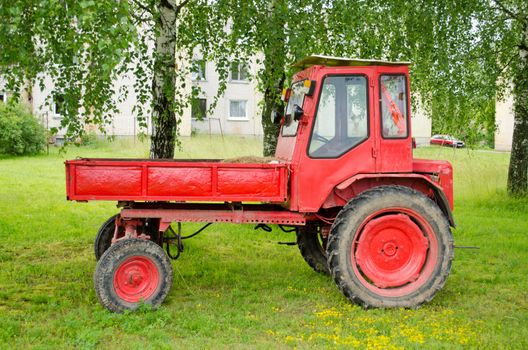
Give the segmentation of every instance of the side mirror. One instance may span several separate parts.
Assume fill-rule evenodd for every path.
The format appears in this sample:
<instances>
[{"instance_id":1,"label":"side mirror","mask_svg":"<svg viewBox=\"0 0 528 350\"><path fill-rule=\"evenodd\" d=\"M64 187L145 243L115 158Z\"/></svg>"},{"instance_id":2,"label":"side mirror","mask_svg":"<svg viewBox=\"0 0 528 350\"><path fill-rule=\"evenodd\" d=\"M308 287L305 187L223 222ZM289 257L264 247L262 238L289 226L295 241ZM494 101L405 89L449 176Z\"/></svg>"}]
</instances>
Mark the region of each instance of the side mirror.
<instances>
[{"instance_id":1,"label":"side mirror","mask_svg":"<svg viewBox=\"0 0 528 350\"><path fill-rule=\"evenodd\" d=\"M274 109L271 113L271 122L274 124L279 124L282 118L282 116L280 112Z\"/></svg>"},{"instance_id":2,"label":"side mirror","mask_svg":"<svg viewBox=\"0 0 528 350\"><path fill-rule=\"evenodd\" d=\"M293 117L295 121L296 121L300 120L304 112L302 108L296 104L293 107Z\"/></svg>"},{"instance_id":3,"label":"side mirror","mask_svg":"<svg viewBox=\"0 0 528 350\"><path fill-rule=\"evenodd\" d=\"M289 88L284 88L282 91L281 98L283 102L287 103L289 100L291 93L291 89Z\"/></svg>"}]
</instances>

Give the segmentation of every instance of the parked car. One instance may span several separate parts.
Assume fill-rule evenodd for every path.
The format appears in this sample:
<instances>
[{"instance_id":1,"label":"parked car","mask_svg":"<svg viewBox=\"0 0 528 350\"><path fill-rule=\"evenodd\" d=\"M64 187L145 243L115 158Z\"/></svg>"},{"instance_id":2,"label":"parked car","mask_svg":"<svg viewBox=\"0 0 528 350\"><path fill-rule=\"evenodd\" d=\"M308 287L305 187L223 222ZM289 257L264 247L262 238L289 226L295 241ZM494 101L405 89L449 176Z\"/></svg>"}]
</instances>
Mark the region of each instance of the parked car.
<instances>
[{"instance_id":1,"label":"parked car","mask_svg":"<svg viewBox=\"0 0 528 350\"><path fill-rule=\"evenodd\" d=\"M465 147L465 143L462 141L457 139L452 136L448 135L433 135L430 140L430 144L435 145L445 146L452 147L460 148Z\"/></svg>"}]
</instances>

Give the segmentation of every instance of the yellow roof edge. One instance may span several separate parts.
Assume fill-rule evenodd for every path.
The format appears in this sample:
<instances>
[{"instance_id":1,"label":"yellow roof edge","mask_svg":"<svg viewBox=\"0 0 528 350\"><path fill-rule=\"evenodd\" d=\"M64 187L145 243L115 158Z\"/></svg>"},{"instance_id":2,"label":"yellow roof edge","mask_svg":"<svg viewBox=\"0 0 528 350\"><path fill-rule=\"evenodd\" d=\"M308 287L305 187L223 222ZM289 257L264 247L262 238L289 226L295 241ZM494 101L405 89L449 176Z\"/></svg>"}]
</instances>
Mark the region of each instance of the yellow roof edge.
<instances>
[{"instance_id":1,"label":"yellow roof edge","mask_svg":"<svg viewBox=\"0 0 528 350\"><path fill-rule=\"evenodd\" d=\"M403 65L411 65L411 62L403 61L399 62L383 60L373 59L363 59L340 57L329 56L319 55L310 55L293 64L292 66L301 70L309 67L314 65L331 66L379 66L388 65L392 66Z\"/></svg>"}]
</instances>

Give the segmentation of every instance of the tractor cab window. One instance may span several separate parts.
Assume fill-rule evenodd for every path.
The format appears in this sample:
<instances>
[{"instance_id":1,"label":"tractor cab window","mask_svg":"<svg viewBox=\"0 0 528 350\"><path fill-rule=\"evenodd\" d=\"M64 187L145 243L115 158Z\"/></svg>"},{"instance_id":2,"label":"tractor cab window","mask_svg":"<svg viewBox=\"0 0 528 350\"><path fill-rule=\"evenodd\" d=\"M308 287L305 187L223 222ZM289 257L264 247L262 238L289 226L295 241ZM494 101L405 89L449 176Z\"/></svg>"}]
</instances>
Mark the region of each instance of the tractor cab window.
<instances>
[{"instance_id":1,"label":"tractor cab window","mask_svg":"<svg viewBox=\"0 0 528 350\"><path fill-rule=\"evenodd\" d=\"M309 147L309 156L315 158L336 158L368 138L368 118L367 79L363 76L331 76L324 79Z\"/></svg>"},{"instance_id":2,"label":"tractor cab window","mask_svg":"<svg viewBox=\"0 0 528 350\"><path fill-rule=\"evenodd\" d=\"M282 129L282 136L295 136L297 132L299 121L293 119L293 111L295 104L302 108L306 91L304 87L304 81L299 81L291 85L291 91L287 106L285 112L285 123Z\"/></svg>"},{"instance_id":3,"label":"tractor cab window","mask_svg":"<svg viewBox=\"0 0 528 350\"><path fill-rule=\"evenodd\" d=\"M404 75L382 75L380 78L380 100L381 106L382 134L383 138L406 138L408 135L407 116L408 117L406 78Z\"/></svg>"}]
</instances>

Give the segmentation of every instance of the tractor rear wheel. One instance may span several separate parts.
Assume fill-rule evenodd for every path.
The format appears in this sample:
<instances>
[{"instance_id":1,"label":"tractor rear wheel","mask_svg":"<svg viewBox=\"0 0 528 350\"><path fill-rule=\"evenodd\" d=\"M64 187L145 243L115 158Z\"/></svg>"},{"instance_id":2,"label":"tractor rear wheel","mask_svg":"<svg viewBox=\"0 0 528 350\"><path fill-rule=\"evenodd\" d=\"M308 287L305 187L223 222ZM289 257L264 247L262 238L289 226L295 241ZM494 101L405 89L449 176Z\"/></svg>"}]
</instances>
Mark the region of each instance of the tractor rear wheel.
<instances>
[{"instance_id":1,"label":"tractor rear wheel","mask_svg":"<svg viewBox=\"0 0 528 350\"><path fill-rule=\"evenodd\" d=\"M97 234L94 244L94 251L97 262L107 249L111 246L111 242L114 234L115 228L115 221L119 214L116 214L108 219L100 228Z\"/></svg>"},{"instance_id":2,"label":"tractor rear wheel","mask_svg":"<svg viewBox=\"0 0 528 350\"><path fill-rule=\"evenodd\" d=\"M333 278L340 289L350 300L366 307L377 307L386 308L399 307L414 308L432 299L438 290L442 288L450 271L453 254L453 240L448 221L438 206L430 199L423 194L410 188L399 186L382 186L364 192L346 205L338 215L332 227L327 248L328 263Z\"/></svg>"},{"instance_id":3,"label":"tractor rear wheel","mask_svg":"<svg viewBox=\"0 0 528 350\"><path fill-rule=\"evenodd\" d=\"M328 274L330 273L328 268L326 256L326 245L327 239L320 234L320 230L317 226L312 225L298 228L296 232L297 240L297 244L301 254L310 267L318 273Z\"/></svg>"},{"instance_id":4,"label":"tractor rear wheel","mask_svg":"<svg viewBox=\"0 0 528 350\"><path fill-rule=\"evenodd\" d=\"M156 308L164 301L172 285L173 277L172 266L169 259L161 247L152 241L131 238L122 240L112 245L102 256L98 262L94 276L94 283L96 294L102 305L111 311L120 313L126 310L135 310L142 302Z\"/></svg>"}]
</instances>

